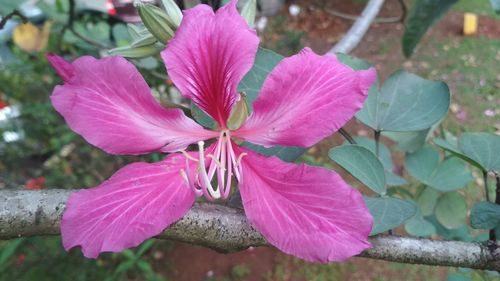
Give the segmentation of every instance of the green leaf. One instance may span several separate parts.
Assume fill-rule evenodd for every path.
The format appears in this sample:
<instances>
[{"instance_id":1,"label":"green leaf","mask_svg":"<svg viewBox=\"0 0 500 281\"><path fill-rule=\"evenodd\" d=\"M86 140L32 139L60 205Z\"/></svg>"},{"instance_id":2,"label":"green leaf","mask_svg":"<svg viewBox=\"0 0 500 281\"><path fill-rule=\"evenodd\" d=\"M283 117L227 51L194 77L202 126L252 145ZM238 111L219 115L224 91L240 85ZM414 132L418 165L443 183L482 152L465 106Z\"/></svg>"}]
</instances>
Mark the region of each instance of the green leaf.
<instances>
[{"instance_id":1,"label":"green leaf","mask_svg":"<svg viewBox=\"0 0 500 281\"><path fill-rule=\"evenodd\" d=\"M417 211L417 214L410 219L405 223L405 229L407 233L413 236L422 237L428 237L435 234L436 233L436 229L434 225L429 221L423 218L421 213Z\"/></svg>"},{"instance_id":2,"label":"green leaf","mask_svg":"<svg viewBox=\"0 0 500 281\"><path fill-rule=\"evenodd\" d=\"M124 46L128 44L131 38L128 32L127 26L123 24L117 24L113 25L112 30L113 37L117 46Z\"/></svg>"},{"instance_id":3,"label":"green leaf","mask_svg":"<svg viewBox=\"0 0 500 281\"><path fill-rule=\"evenodd\" d=\"M408 18L406 22L406 28L402 39L403 51L406 57L410 57L414 49L428 29L438 21L450 8L454 4L459 0L416 0L412 2L412 6L410 9Z\"/></svg>"},{"instance_id":4,"label":"green leaf","mask_svg":"<svg viewBox=\"0 0 500 281\"><path fill-rule=\"evenodd\" d=\"M399 186L407 184L407 181L403 178L397 175L393 171L394 167L390 151L384 143L380 142L379 145L379 159L383 165L385 170L386 184L389 186ZM366 148L375 154L376 153L375 142L374 140L369 138L363 137L354 137L354 139L358 145L360 145Z\"/></svg>"},{"instance_id":5,"label":"green leaf","mask_svg":"<svg viewBox=\"0 0 500 281\"><path fill-rule=\"evenodd\" d=\"M365 202L374 220L374 225L370 235L375 235L396 227L400 225L416 214L417 208L413 202L389 197L382 197L378 198L364 197Z\"/></svg>"},{"instance_id":6,"label":"green leaf","mask_svg":"<svg viewBox=\"0 0 500 281\"><path fill-rule=\"evenodd\" d=\"M453 229L458 228L466 223L467 213L467 204L464 196L457 192L450 192L445 194L439 198L436 206L435 213L436 219L445 227L449 229Z\"/></svg>"},{"instance_id":7,"label":"green leaf","mask_svg":"<svg viewBox=\"0 0 500 281\"><path fill-rule=\"evenodd\" d=\"M150 264L146 261L142 260L138 260L137 262L137 266L145 273L147 274L151 274L155 272L154 271Z\"/></svg>"},{"instance_id":8,"label":"green leaf","mask_svg":"<svg viewBox=\"0 0 500 281\"><path fill-rule=\"evenodd\" d=\"M355 57L342 53L336 53L336 56L339 61L344 64L350 67L354 70L364 70L368 69L373 66L371 63L365 60Z\"/></svg>"},{"instance_id":9,"label":"green leaf","mask_svg":"<svg viewBox=\"0 0 500 281\"><path fill-rule=\"evenodd\" d=\"M193 103L191 103L191 113L194 119L200 124L206 128L210 129L214 129L216 126L216 122L207 114L197 106Z\"/></svg>"},{"instance_id":10,"label":"green leaf","mask_svg":"<svg viewBox=\"0 0 500 281\"><path fill-rule=\"evenodd\" d=\"M420 209L423 216L429 216L433 214L434 212L435 207L440 194L434 189L429 187L425 187L418 195L417 199L416 197L416 202Z\"/></svg>"},{"instance_id":11,"label":"green leaf","mask_svg":"<svg viewBox=\"0 0 500 281\"><path fill-rule=\"evenodd\" d=\"M139 257L141 256L153 246L155 241L154 239L151 239L147 240L141 244L136 254L137 257Z\"/></svg>"},{"instance_id":12,"label":"green leaf","mask_svg":"<svg viewBox=\"0 0 500 281\"><path fill-rule=\"evenodd\" d=\"M0 258L0 271L2 271L8 264L9 259L14 255L18 247L22 245L22 243L26 240L23 238L19 238L7 242L1 247Z\"/></svg>"},{"instance_id":13,"label":"green leaf","mask_svg":"<svg viewBox=\"0 0 500 281\"><path fill-rule=\"evenodd\" d=\"M252 103L257 97L267 76L274 68L284 57L270 50L262 48L259 48L255 59L254 64L248 73L244 77L240 83L238 87L238 91L243 92L247 95L247 100L250 106L250 110L252 111Z\"/></svg>"},{"instance_id":14,"label":"green leaf","mask_svg":"<svg viewBox=\"0 0 500 281\"><path fill-rule=\"evenodd\" d=\"M418 131L430 128L433 125L441 120L447 113L450 102L450 94L448 86L442 82L427 80L403 70L399 70L392 74L385 82L379 92L370 92L368 97L361 111L356 116L359 120L377 131L392 131L401 132Z\"/></svg>"},{"instance_id":15,"label":"green leaf","mask_svg":"<svg viewBox=\"0 0 500 281\"><path fill-rule=\"evenodd\" d=\"M385 170L385 172L386 182L387 186L393 187L406 185L408 183L405 179L391 171Z\"/></svg>"},{"instance_id":16,"label":"green leaf","mask_svg":"<svg viewBox=\"0 0 500 281\"><path fill-rule=\"evenodd\" d=\"M438 138L437 138L433 140L434 144L435 144L446 151L457 157L458 157L472 165L482 170L484 170L484 169L481 164L463 154L456 145L455 145L444 139Z\"/></svg>"},{"instance_id":17,"label":"green leaf","mask_svg":"<svg viewBox=\"0 0 500 281\"><path fill-rule=\"evenodd\" d=\"M456 273L453 273L449 275L448 276L446 280L447 281L471 281L473 280L469 277L468 276Z\"/></svg>"},{"instance_id":18,"label":"green leaf","mask_svg":"<svg viewBox=\"0 0 500 281\"><path fill-rule=\"evenodd\" d=\"M459 148L462 153L466 156L470 158L478 163L482 166L484 170L500 172L500 157L498 156L500 153L500 136L490 133L464 133L459 140Z\"/></svg>"},{"instance_id":19,"label":"green leaf","mask_svg":"<svg viewBox=\"0 0 500 281\"><path fill-rule=\"evenodd\" d=\"M359 145L343 145L338 147L334 148L329 151L329 157L368 187L378 194L384 194L386 190L385 170L382 164L376 156L368 149Z\"/></svg>"},{"instance_id":20,"label":"green leaf","mask_svg":"<svg viewBox=\"0 0 500 281\"><path fill-rule=\"evenodd\" d=\"M241 145L261 154L268 156L272 156L274 155L287 162L293 162L301 155L307 150L301 147L287 146L276 146L268 148L248 142L243 142Z\"/></svg>"},{"instance_id":21,"label":"green leaf","mask_svg":"<svg viewBox=\"0 0 500 281\"><path fill-rule=\"evenodd\" d=\"M440 191L447 192L462 188L473 179L471 172L467 168L463 161L454 157L448 158L441 162L439 160L439 152L434 148L430 146L425 146L417 151L407 155L405 162L405 166L409 174L421 182L434 188Z\"/></svg>"},{"instance_id":22,"label":"green leaf","mask_svg":"<svg viewBox=\"0 0 500 281\"><path fill-rule=\"evenodd\" d=\"M408 152L414 152L424 146L426 142L432 135L439 122L430 128L418 131L406 132L382 132L382 136L383 135L391 139L397 143L396 148L401 151Z\"/></svg>"},{"instance_id":23,"label":"green leaf","mask_svg":"<svg viewBox=\"0 0 500 281\"><path fill-rule=\"evenodd\" d=\"M493 229L500 226L500 205L489 202L477 202L473 207L471 211L470 219L472 227L476 229Z\"/></svg>"}]
</instances>

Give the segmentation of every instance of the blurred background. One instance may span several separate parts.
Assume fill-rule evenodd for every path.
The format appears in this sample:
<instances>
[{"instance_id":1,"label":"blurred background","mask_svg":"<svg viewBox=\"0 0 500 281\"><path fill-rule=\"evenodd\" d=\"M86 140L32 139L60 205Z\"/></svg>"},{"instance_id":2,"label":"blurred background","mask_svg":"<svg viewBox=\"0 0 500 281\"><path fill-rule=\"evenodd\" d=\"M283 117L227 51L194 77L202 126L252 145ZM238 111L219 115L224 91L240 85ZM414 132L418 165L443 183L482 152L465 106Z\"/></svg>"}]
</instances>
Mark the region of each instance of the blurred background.
<instances>
[{"instance_id":1,"label":"blurred background","mask_svg":"<svg viewBox=\"0 0 500 281\"><path fill-rule=\"evenodd\" d=\"M131 41L126 24L140 21L131 1L91 0L74 2L74 15L70 18L70 2L66 0L38 1L0 0L0 18L17 9L24 18L15 16L4 22L0 32L0 189L80 188L96 186L125 164L139 160L156 161L162 158L161 154L138 157L111 156L93 147L71 131L51 106L49 97L54 86L62 82L49 66L45 58L46 52L54 52L72 59L82 55L105 56L109 49L128 45ZM256 248L225 256L208 249L171 241L149 240L137 248L117 254L103 254L96 260L85 259L78 249L67 253L62 248L59 237L33 237L0 242L0 280L232 280L454 280L454 272L467 273L469 280L500 280L497 274L451 268L408 265L356 258L342 264L320 265L306 263L269 248ZM401 39L404 29L401 18L412 1L387 0L378 16L382 19L373 24L352 55L373 62L382 81L398 68L406 69L428 79L444 80L452 89L453 99L449 115L443 124L450 132L457 134L466 131L500 132L500 15L494 12L488 0L460 0L423 39L410 59L405 58L401 50ZM294 54L307 45L319 53L325 53L342 37L352 24L352 15L359 15L366 4L366 0L293 0L259 1L256 25L263 46L286 56ZM180 97L165 73L163 62L155 57L133 60L153 90L155 96L165 104ZM341 137L334 135L309 150L299 160L327 166L335 166L326 155L330 148L343 142ZM464 12L478 14L478 30L473 36L463 36ZM353 119L346 129L356 136L367 136L371 131ZM395 171L411 182L402 169L402 154L394 151ZM465 193L471 202L479 196L477 188L467 187ZM199 1L177 1L183 9L194 5ZM208 1L215 8L226 1ZM481 184L480 175L474 175L478 180L470 186Z\"/></svg>"}]
</instances>

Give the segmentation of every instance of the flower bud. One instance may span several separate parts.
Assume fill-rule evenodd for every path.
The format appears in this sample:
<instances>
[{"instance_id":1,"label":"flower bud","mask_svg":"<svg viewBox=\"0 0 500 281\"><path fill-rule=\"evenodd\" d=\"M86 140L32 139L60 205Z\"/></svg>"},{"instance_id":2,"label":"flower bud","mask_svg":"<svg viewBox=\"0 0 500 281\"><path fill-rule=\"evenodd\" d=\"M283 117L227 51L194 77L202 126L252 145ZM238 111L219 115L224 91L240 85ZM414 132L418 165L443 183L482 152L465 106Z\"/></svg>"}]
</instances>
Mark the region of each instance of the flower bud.
<instances>
[{"instance_id":1,"label":"flower bud","mask_svg":"<svg viewBox=\"0 0 500 281\"><path fill-rule=\"evenodd\" d=\"M131 47L140 47L144 46L151 45L157 42L157 39L151 34L149 34L142 37L138 38L131 43Z\"/></svg>"},{"instance_id":2,"label":"flower bud","mask_svg":"<svg viewBox=\"0 0 500 281\"><path fill-rule=\"evenodd\" d=\"M137 1L133 4L135 5L142 20L146 28L162 43L166 44L170 38L172 38L174 34L174 30L170 27L169 18L168 16L162 9L151 4L144 3Z\"/></svg>"},{"instance_id":3,"label":"flower bud","mask_svg":"<svg viewBox=\"0 0 500 281\"><path fill-rule=\"evenodd\" d=\"M234 130L238 129L247 119L249 115L249 109L246 101L246 97L245 93L241 92L239 93L240 97L239 101L235 104L228 119L228 120L227 124L229 129Z\"/></svg>"},{"instance_id":4,"label":"flower bud","mask_svg":"<svg viewBox=\"0 0 500 281\"><path fill-rule=\"evenodd\" d=\"M115 48L108 51L108 54L113 55L117 55L130 58L141 58L155 55L159 53L163 50L165 46L164 45L159 43L155 43L155 44L148 45L135 47L131 46L127 46L123 47Z\"/></svg>"},{"instance_id":5,"label":"flower bud","mask_svg":"<svg viewBox=\"0 0 500 281\"><path fill-rule=\"evenodd\" d=\"M176 30L179 26L181 22L183 17L182 13L180 9L175 2L176 1L170 0L162 0L162 3L165 9L169 19L170 27L174 30Z\"/></svg>"},{"instance_id":6,"label":"flower bud","mask_svg":"<svg viewBox=\"0 0 500 281\"><path fill-rule=\"evenodd\" d=\"M241 11L241 15L246 21L248 25L252 28L254 27L255 18L256 14L256 0L248 0L245 4Z\"/></svg>"}]
</instances>

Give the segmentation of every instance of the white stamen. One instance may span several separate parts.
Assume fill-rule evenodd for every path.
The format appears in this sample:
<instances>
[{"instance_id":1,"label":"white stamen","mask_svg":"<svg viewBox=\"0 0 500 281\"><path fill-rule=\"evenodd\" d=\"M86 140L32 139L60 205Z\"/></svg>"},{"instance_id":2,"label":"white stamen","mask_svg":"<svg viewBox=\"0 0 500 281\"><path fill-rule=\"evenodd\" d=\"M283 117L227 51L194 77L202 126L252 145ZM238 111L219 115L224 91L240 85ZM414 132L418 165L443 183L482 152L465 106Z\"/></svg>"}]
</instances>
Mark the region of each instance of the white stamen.
<instances>
[{"instance_id":1,"label":"white stamen","mask_svg":"<svg viewBox=\"0 0 500 281\"><path fill-rule=\"evenodd\" d=\"M210 195L213 199L217 199L221 198L220 189L215 190L212 186L206 170L205 168L204 149L204 144L203 140L198 142L199 150L199 170L201 178L200 177L202 189L206 189Z\"/></svg>"}]
</instances>

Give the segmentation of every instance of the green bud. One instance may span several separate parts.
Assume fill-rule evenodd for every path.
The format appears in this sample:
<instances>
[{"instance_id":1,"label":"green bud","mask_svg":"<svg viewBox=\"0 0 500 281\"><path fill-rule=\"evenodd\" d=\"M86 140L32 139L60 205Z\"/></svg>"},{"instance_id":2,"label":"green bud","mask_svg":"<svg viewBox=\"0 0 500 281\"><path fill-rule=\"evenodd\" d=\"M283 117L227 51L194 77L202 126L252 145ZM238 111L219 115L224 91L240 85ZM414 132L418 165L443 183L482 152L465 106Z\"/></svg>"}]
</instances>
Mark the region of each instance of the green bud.
<instances>
[{"instance_id":1,"label":"green bud","mask_svg":"<svg viewBox=\"0 0 500 281\"><path fill-rule=\"evenodd\" d=\"M245 19L249 26L253 28L254 26L255 19L256 13L256 0L248 0L245 4L241 11L241 16Z\"/></svg>"},{"instance_id":2,"label":"green bud","mask_svg":"<svg viewBox=\"0 0 500 281\"><path fill-rule=\"evenodd\" d=\"M151 45L157 42L157 39L151 34L149 34L142 37L138 38L131 43L131 47L140 47L144 46Z\"/></svg>"},{"instance_id":3,"label":"green bud","mask_svg":"<svg viewBox=\"0 0 500 281\"><path fill-rule=\"evenodd\" d=\"M117 55L130 58L140 58L152 56L157 54L161 52L165 47L163 44L157 43L156 44L148 45L137 47L128 46L116 48L112 49L108 51L108 54L113 55Z\"/></svg>"},{"instance_id":4,"label":"green bud","mask_svg":"<svg viewBox=\"0 0 500 281\"><path fill-rule=\"evenodd\" d=\"M176 30L179 26L182 20L183 16L181 10L173 0L162 0L162 3L165 9L170 21L170 27L174 30Z\"/></svg>"},{"instance_id":5,"label":"green bud","mask_svg":"<svg viewBox=\"0 0 500 281\"><path fill-rule=\"evenodd\" d=\"M174 33L173 29L170 26L168 15L161 9L151 4L144 3L137 1L134 3L143 22L146 28L161 42L165 44L167 43L169 39L173 37Z\"/></svg>"},{"instance_id":6,"label":"green bud","mask_svg":"<svg viewBox=\"0 0 500 281\"><path fill-rule=\"evenodd\" d=\"M245 93L241 92L240 93L240 99L233 108L232 110L227 124L229 129L234 130L238 129L247 119L249 115L249 109L246 101L246 97Z\"/></svg>"}]
</instances>

